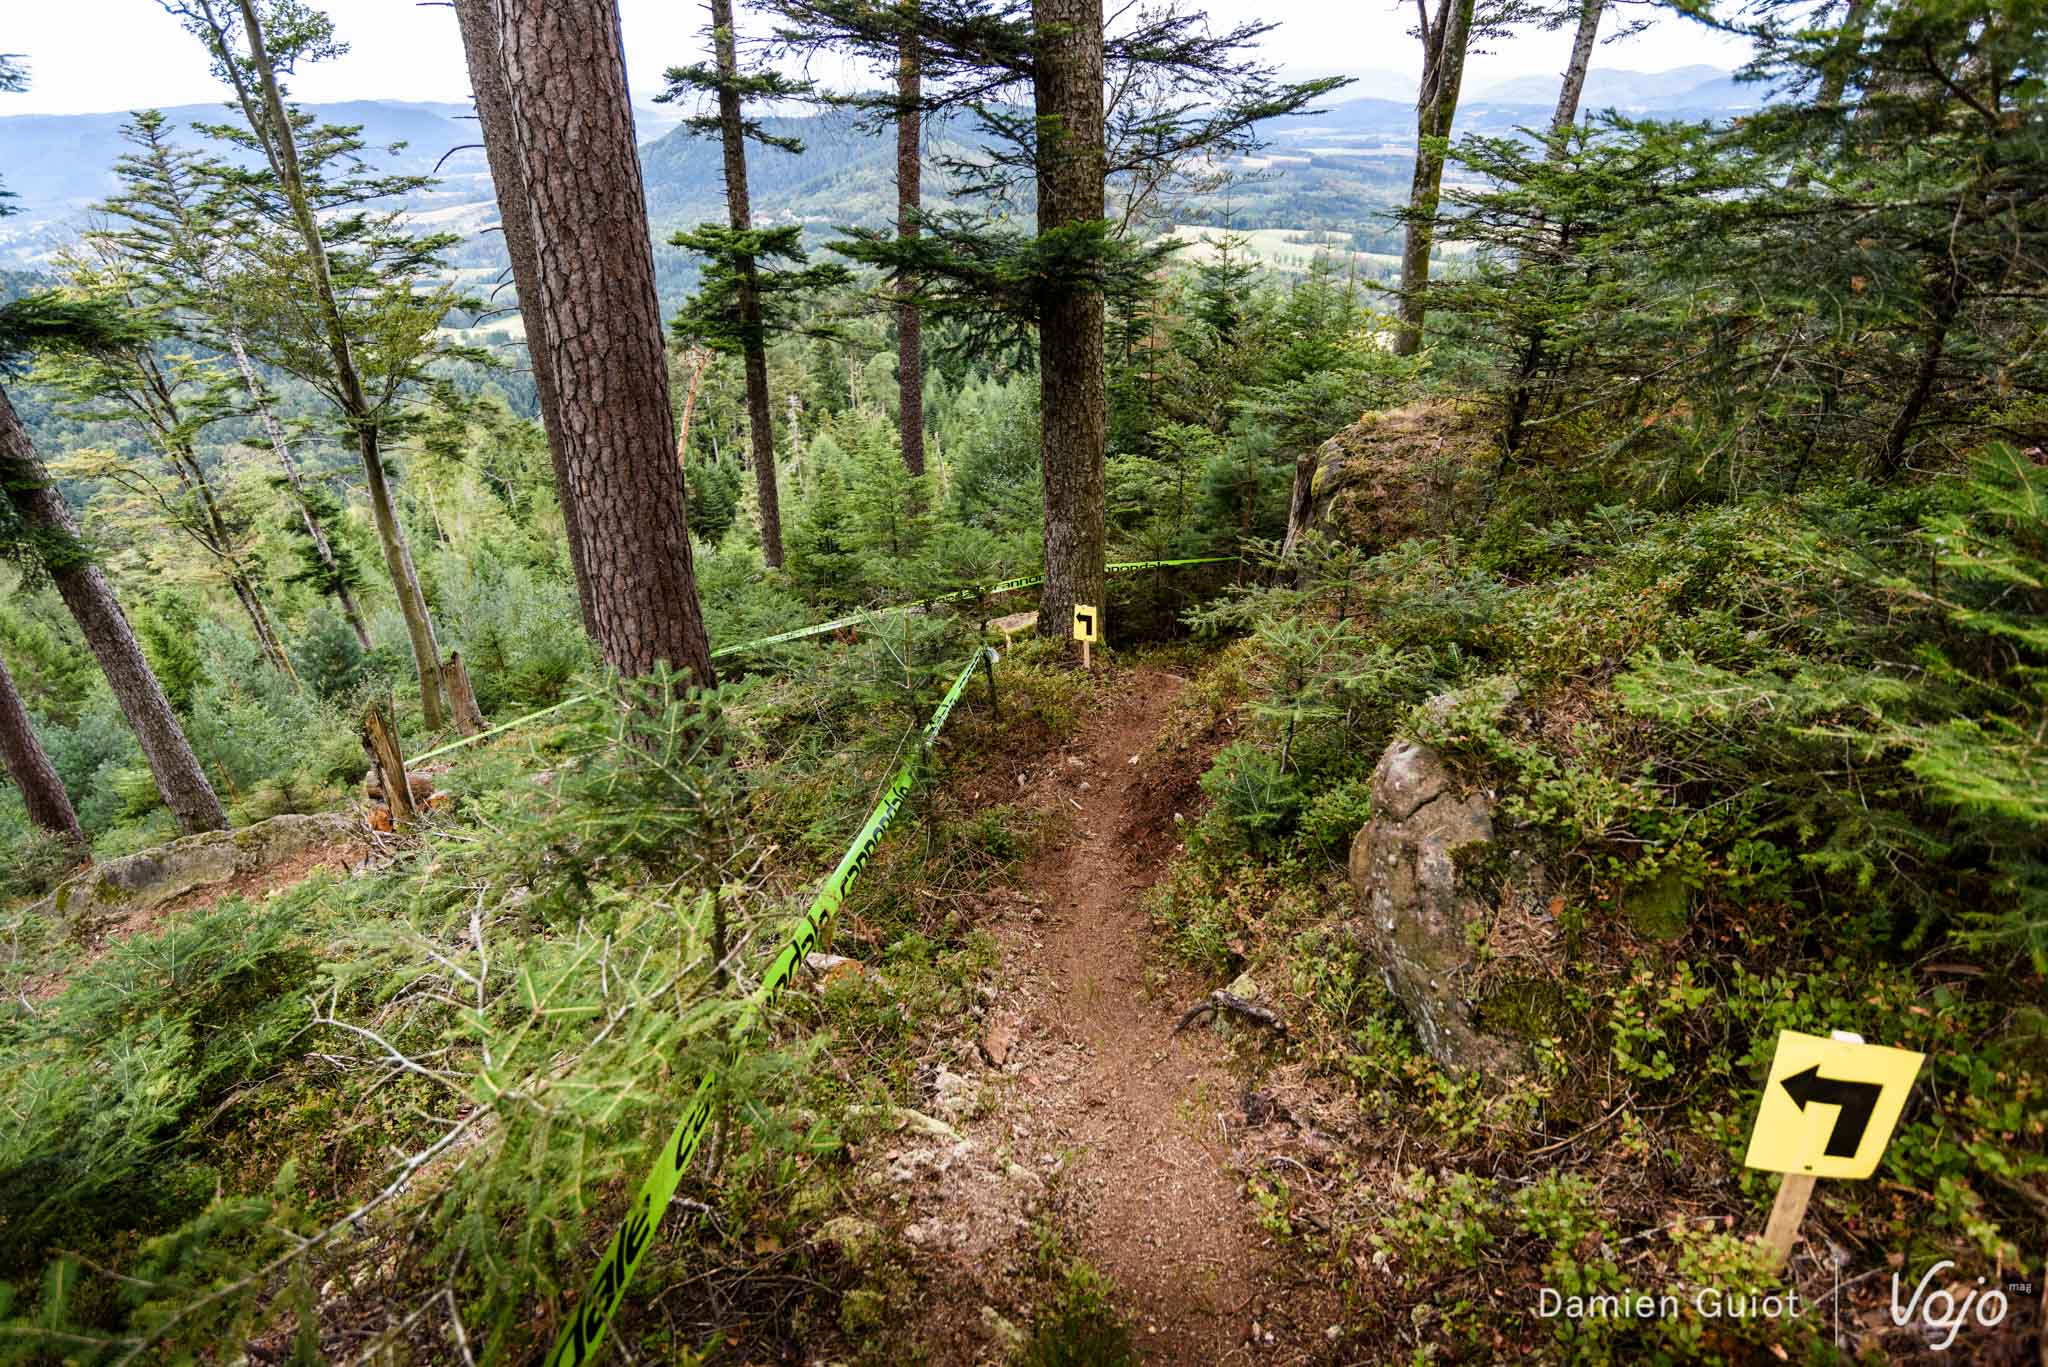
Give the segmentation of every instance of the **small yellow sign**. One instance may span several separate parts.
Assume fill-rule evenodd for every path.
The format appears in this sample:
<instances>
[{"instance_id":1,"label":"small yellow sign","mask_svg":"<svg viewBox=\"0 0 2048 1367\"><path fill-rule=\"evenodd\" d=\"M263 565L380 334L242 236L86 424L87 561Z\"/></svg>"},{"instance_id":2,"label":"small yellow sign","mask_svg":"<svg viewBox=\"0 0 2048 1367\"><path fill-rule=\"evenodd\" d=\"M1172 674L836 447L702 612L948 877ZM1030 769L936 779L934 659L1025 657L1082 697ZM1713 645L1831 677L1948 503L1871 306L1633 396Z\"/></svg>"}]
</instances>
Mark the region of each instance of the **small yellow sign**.
<instances>
[{"instance_id":1,"label":"small yellow sign","mask_svg":"<svg viewBox=\"0 0 2048 1367\"><path fill-rule=\"evenodd\" d=\"M1100 611L1096 606L1076 603L1073 608L1073 640L1089 643L1099 643L1101 638Z\"/></svg>"},{"instance_id":2,"label":"small yellow sign","mask_svg":"<svg viewBox=\"0 0 2048 1367\"><path fill-rule=\"evenodd\" d=\"M1833 1179L1861 1179L1872 1175L1895 1127L1925 1056L1912 1051L1783 1031L1780 1036L1744 1164L1753 1168Z\"/></svg>"}]
</instances>

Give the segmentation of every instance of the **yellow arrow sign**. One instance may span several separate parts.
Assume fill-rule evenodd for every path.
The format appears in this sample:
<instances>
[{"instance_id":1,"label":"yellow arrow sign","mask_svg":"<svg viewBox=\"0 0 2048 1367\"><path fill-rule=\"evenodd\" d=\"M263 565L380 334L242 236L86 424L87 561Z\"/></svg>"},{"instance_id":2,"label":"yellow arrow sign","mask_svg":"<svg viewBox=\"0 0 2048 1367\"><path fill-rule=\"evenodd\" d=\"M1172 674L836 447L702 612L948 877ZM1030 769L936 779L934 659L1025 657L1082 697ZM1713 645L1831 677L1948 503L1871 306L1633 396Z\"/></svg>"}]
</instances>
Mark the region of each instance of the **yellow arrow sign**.
<instances>
[{"instance_id":1,"label":"yellow arrow sign","mask_svg":"<svg viewBox=\"0 0 2048 1367\"><path fill-rule=\"evenodd\" d=\"M1076 603L1073 608L1073 640L1089 643L1099 643L1101 636L1100 611L1096 606Z\"/></svg>"},{"instance_id":2,"label":"yellow arrow sign","mask_svg":"<svg viewBox=\"0 0 2048 1367\"><path fill-rule=\"evenodd\" d=\"M1925 1055L1903 1049L1855 1043L1789 1031L1781 1032L1745 1161L1749 1167L1822 1178L1859 1179L1872 1175L1896 1125Z\"/></svg>"}]
</instances>

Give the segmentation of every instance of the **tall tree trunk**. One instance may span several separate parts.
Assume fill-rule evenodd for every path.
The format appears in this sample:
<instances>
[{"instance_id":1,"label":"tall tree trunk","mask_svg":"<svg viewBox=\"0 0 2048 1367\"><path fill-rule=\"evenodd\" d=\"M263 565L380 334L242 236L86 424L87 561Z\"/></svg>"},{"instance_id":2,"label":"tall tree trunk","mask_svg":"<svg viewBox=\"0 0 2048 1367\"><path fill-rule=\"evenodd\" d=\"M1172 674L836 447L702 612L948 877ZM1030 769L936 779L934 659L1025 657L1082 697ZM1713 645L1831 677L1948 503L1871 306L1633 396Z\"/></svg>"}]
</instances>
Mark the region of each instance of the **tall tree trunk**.
<instances>
[{"instance_id":1,"label":"tall tree trunk","mask_svg":"<svg viewBox=\"0 0 2048 1367\"><path fill-rule=\"evenodd\" d=\"M49 481L4 390L0 388L0 489L10 498L23 523L42 540L41 561L98 662L135 735L165 803L184 833L225 828L228 821L102 572L87 558L71 514Z\"/></svg>"},{"instance_id":2,"label":"tall tree trunk","mask_svg":"<svg viewBox=\"0 0 2048 1367\"><path fill-rule=\"evenodd\" d=\"M475 104L499 208L547 440L586 632L596 640L595 608L564 438L561 428L559 397L549 348L537 333L545 319L527 302L539 298L538 265L535 256L524 175L514 151L509 98L490 0L456 0L455 7L466 54Z\"/></svg>"},{"instance_id":3,"label":"tall tree trunk","mask_svg":"<svg viewBox=\"0 0 2048 1367\"><path fill-rule=\"evenodd\" d=\"M238 565L230 565L227 574L229 585L251 623L256 639L274 666L297 686L301 681L270 620L268 613L254 584Z\"/></svg>"},{"instance_id":4,"label":"tall tree trunk","mask_svg":"<svg viewBox=\"0 0 2048 1367\"><path fill-rule=\"evenodd\" d=\"M897 80L898 107L896 121L897 159L898 237L905 240L917 238L920 230L917 218L921 205L921 53L916 34L907 31L900 41ZM925 452L921 310L913 298L918 282L906 274L895 283L900 297L896 306L898 358L899 424L903 462L912 476L923 476L926 467ZM906 9L914 13L918 0L903 0Z\"/></svg>"},{"instance_id":5,"label":"tall tree trunk","mask_svg":"<svg viewBox=\"0 0 2048 1367\"><path fill-rule=\"evenodd\" d=\"M1562 77L1559 96L1550 130L1549 159L1555 161L1565 156L1567 134L1576 120L1604 6L1605 0L1582 0L1576 33L1568 66Z\"/></svg>"},{"instance_id":6,"label":"tall tree trunk","mask_svg":"<svg viewBox=\"0 0 2048 1367\"><path fill-rule=\"evenodd\" d=\"M1475 0L1440 0L1436 20L1423 34L1425 62L1418 97L1418 140L1404 244L1397 328L1392 350L1398 355L1413 355L1421 346L1434 233L1433 219L1439 203L1446 150L1441 140L1449 138L1458 104Z\"/></svg>"},{"instance_id":7,"label":"tall tree trunk","mask_svg":"<svg viewBox=\"0 0 2048 1367\"><path fill-rule=\"evenodd\" d=\"M1966 285L1954 267L1948 267L1922 330L1920 359L1901 408L1888 432L1880 460L1881 475L1887 479L1895 478L1904 468L1910 436L1934 391L1949 331L1960 309Z\"/></svg>"},{"instance_id":8,"label":"tall tree trunk","mask_svg":"<svg viewBox=\"0 0 2048 1367\"><path fill-rule=\"evenodd\" d=\"M22 795L30 822L82 849L88 844L66 790L33 729L30 717L3 659L0 659L0 760Z\"/></svg>"},{"instance_id":9,"label":"tall tree trunk","mask_svg":"<svg viewBox=\"0 0 2048 1367\"><path fill-rule=\"evenodd\" d=\"M583 536L600 648L607 663L630 675L643 675L663 660L708 686L715 681L695 582L682 476L675 458L669 374L615 0L497 0L495 7L515 156L523 172L538 284L532 304L557 385L561 430Z\"/></svg>"},{"instance_id":10,"label":"tall tree trunk","mask_svg":"<svg viewBox=\"0 0 2048 1367\"><path fill-rule=\"evenodd\" d=\"M678 468L686 470L688 443L696 404L705 372L714 356L708 349L694 346L684 352L681 362L687 378L675 445ZM717 454L714 440L713 461L717 461Z\"/></svg>"},{"instance_id":11,"label":"tall tree trunk","mask_svg":"<svg viewBox=\"0 0 2048 1367\"><path fill-rule=\"evenodd\" d=\"M267 48L254 0L237 0L249 48L250 65L260 82L265 115L258 131L268 131L261 141L288 200L312 269L310 274L345 419L355 430L380 540L413 650L420 688L424 724L432 732L445 724L438 654L430 619L392 503L381 459L374 414L359 375L333 284L324 238L307 194L292 128ZM241 78L230 61L229 70L246 107L252 102L241 90Z\"/></svg>"},{"instance_id":12,"label":"tall tree trunk","mask_svg":"<svg viewBox=\"0 0 2048 1367\"><path fill-rule=\"evenodd\" d=\"M396 512L382 460L381 433L376 423L366 420L357 425L358 452L364 469L374 522L390 579L399 590L399 604L421 682L423 722L428 731L439 730L445 723L439 649L430 614L419 586L416 568Z\"/></svg>"},{"instance_id":13,"label":"tall tree trunk","mask_svg":"<svg viewBox=\"0 0 2048 1367\"><path fill-rule=\"evenodd\" d=\"M739 281L735 298L740 317L751 452L755 464L764 559L770 567L780 568L784 560L779 511L779 498L762 313L756 287L755 263L750 255L741 254L735 261ZM718 104L724 178L730 225L735 232L751 231L751 213L745 154L745 137L740 94L734 85L738 74L735 27L732 0L709 0L713 29L715 60L720 82Z\"/></svg>"},{"instance_id":14,"label":"tall tree trunk","mask_svg":"<svg viewBox=\"0 0 2048 1367\"><path fill-rule=\"evenodd\" d=\"M273 665L297 686L300 678L274 629L251 576L234 549L232 537L209 478L195 451L186 446L171 450L170 460L185 487L198 502L206 520L206 534L199 540L219 562L223 574L251 622L254 635Z\"/></svg>"},{"instance_id":15,"label":"tall tree trunk","mask_svg":"<svg viewBox=\"0 0 2048 1367\"><path fill-rule=\"evenodd\" d=\"M373 649L366 623L343 577L329 540L307 494L303 477L287 438L238 330L229 330L227 338L239 372L273 451L280 463L316 556L336 586L335 594L345 618L363 651Z\"/></svg>"},{"instance_id":16,"label":"tall tree trunk","mask_svg":"<svg viewBox=\"0 0 2048 1367\"><path fill-rule=\"evenodd\" d=\"M1065 636L1071 631L1073 604L1101 605L1105 578L1105 489L1106 393L1104 369L1105 305L1100 287L1084 281L1055 281L1046 288L1039 327L1045 578L1038 626L1043 635ZM1040 234L1105 217L1103 0L1033 0L1037 66L1034 88L1039 137L1037 156L1037 215Z\"/></svg>"}]
</instances>

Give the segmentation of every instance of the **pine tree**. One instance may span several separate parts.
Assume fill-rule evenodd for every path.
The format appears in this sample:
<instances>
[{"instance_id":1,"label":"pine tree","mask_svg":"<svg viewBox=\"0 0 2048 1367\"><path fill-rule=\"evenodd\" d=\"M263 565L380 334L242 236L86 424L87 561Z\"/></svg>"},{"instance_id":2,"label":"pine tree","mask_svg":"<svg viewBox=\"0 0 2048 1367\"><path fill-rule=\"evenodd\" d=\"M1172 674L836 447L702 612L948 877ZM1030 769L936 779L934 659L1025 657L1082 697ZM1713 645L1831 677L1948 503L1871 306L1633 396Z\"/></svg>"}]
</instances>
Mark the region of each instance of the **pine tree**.
<instances>
[{"instance_id":1,"label":"pine tree","mask_svg":"<svg viewBox=\"0 0 2048 1367\"><path fill-rule=\"evenodd\" d=\"M504 0L495 7L497 48L510 116L499 129L522 171L537 274L536 289L525 305L535 313L556 387L573 515L580 521L599 646L606 663L632 677L654 673L664 662L707 688L715 682L696 585L648 225L616 6L609 0ZM472 50L471 64L490 57Z\"/></svg>"},{"instance_id":2,"label":"pine tree","mask_svg":"<svg viewBox=\"0 0 2048 1367\"><path fill-rule=\"evenodd\" d=\"M7 512L0 530L0 545L48 575L100 665L150 767L160 795L184 833L226 828L227 818L103 573L91 560L72 517L37 458L4 388L0 388L0 492L4 492ZM0 319L0 335L6 331L7 319Z\"/></svg>"},{"instance_id":3,"label":"pine tree","mask_svg":"<svg viewBox=\"0 0 2048 1367\"><path fill-rule=\"evenodd\" d=\"M548 344L537 333L546 320L531 302L538 298L540 265L535 254L523 169L514 152L513 116L495 19L487 0L454 0L466 54L473 95L513 273L538 402L555 475L556 495L562 509L566 540L586 631L597 639L595 604L568 461L568 440L561 427L560 399Z\"/></svg>"},{"instance_id":4,"label":"pine tree","mask_svg":"<svg viewBox=\"0 0 2048 1367\"><path fill-rule=\"evenodd\" d=\"M1300 111L1342 80L1285 85L1243 52L1272 26L1252 23L1212 34L1203 16L1169 8L1141 13L1127 29L1106 33L1100 0L992 0L941 7L878 5L866 0L786 0L779 8L811 36L878 63L893 60L914 35L922 65L921 101L926 110L971 110L988 140L974 155L944 161L972 192L1000 198L1029 184L1036 196L1038 232L1028 236L961 212L920 216L924 232L912 239L858 231L842 251L914 282L927 318L960 322L961 345L977 351L1036 352L1040 370L1045 566L1039 629L1064 634L1074 602L1100 602L1106 553L1103 500L1107 394L1103 367L1105 303L1145 295L1171 244L1140 247L1127 237L1135 212L1114 223L1105 215L1110 182L1170 185L1174 168L1205 156L1220 157L1255 145L1258 122ZM1127 205L1144 203L1156 189L1125 196ZM1027 87L1033 103L1028 112L1013 101Z\"/></svg>"},{"instance_id":5,"label":"pine tree","mask_svg":"<svg viewBox=\"0 0 2048 1367\"><path fill-rule=\"evenodd\" d=\"M892 89L888 94L856 94L831 97L833 103L861 110L865 122L886 123L893 128L896 150L897 239L907 243L921 233L926 61L915 12L922 0L873 0L873 5L893 4L903 12L891 52L879 64L887 70ZM925 471L925 445L923 316L914 279L899 273L894 281L900 454L908 472L915 476ZM770 7L783 21L775 37L785 49L814 52L847 41L843 23L836 22L831 7L820 9L806 0L781 0Z\"/></svg>"},{"instance_id":6,"label":"pine tree","mask_svg":"<svg viewBox=\"0 0 2048 1367\"><path fill-rule=\"evenodd\" d=\"M161 112L146 109L122 130L131 147L114 163L121 190L96 208L105 218L93 233L135 273L138 285L179 335L226 353L233 361L244 395L283 471L284 487L296 506L306 538L333 571L335 555L309 494L309 487L266 385L249 351L245 325L235 312L234 274L240 268L224 188L225 170L216 158L171 144ZM331 573L328 577L349 582L336 601L361 647L369 650L368 630L351 591L357 580Z\"/></svg>"},{"instance_id":7,"label":"pine tree","mask_svg":"<svg viewBox=\"0 0 2048 1367\"><path fill-rule=\"evenodd\" d=\"M68 509L49 480L5 391L0 385L0 552L49 577L100 665L148 763L159 793L185 833L224 828L228 821L102 572L92 563ZM98 301L69 301L41 293L0 306L0 368L38 346L119 347L146 341L149 333L131 315ZM8 60L0 57L0 90L21 90L26 76ZM28 757L23 770L37 783Z\"/></svg>"},{"instance_id":8,"label":"pine tree","mask_svg":"<svg viewBox=\"0 0 2048 1367\"><path fill-rule=\"evenodd\" d=\"M352 157L363 145L350 129L318 128L287 104L279 72L342 52L328 17L296 0L276 0L266 26L255 1L160 0L208 48L216 76L230 87L243 124L207 130L260 156L263 169L229 176L230 197L249 215L254 231L244 246L253 268L238 277L237 306L266 357L316 387L333 405L358 450L378 535L412 648L426 726L436 731L445 724L438 642L392 495L384 457L386 438L403 421L402 404L436 359L467 353L444 342L436 328L459 298L448 287L429 283L452 236L412 234L395 211L326 218L323 211L411 193L427 183L422 177L369 177L358 172Z\"/></svg>"},{"instance_id":9,"label":"pine tree","mask_svg":"<svg viewBox=\"0 0 2048 1367\"><path fill-rule=\"evenodd\" d=\"M677 234L671 241L708 257L702 290L676 326L687 339L738 353L743 358L752 457L756 473L764 560L775 569L783 564L782 528L766 352L774 296L813 292L844 281L844 268L823 266L778 271L767 263L779 260L801 268L805 259L797 226L761 231L753 229L745 146L749 138L793 155L802 153L800 142L773 134L743 113L746 100L786 99L806 92L806 87L772 71L742 72L731 0L709 0L714 63L672 68L666 73L667 89L657 98L668 103L702 92L715 98L715 112L686 119L686 128L719 137L729 222Z\"/></svg>"}]
</instances>

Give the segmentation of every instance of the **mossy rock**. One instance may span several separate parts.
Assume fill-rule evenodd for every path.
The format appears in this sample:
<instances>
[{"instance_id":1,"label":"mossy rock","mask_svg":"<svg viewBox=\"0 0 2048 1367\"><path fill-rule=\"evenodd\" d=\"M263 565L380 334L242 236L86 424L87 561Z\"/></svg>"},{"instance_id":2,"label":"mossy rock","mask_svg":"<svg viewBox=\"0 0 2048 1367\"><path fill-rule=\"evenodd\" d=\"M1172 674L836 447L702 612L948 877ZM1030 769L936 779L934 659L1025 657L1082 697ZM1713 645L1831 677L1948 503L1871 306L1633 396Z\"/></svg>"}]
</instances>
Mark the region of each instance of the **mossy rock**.
<instances>
[{"instance_id":1,"label":"mossy rock","mask_svg":"<svg viewBox=\"0 0 2048 1367\"><path fill-rule=\"evenodd\" d=\"M338 843L360 833L360 820L351 812L278 816L239 830L200 833L95 866L58 888L32 910L85 927L114 913L147 910L199 888L261 870L308 849Z\"/></svg>"},{"instance_id":2,"label":"mossy rock","mask_svg":"<svg viewBox=\"0 0 2048 1367\"><path fill-rule=\"evenodd\" d=\"M1582 1032L1582 1023L1576 1016L1562 987L1551 979L1538 977L1521 979L1496 987L1479 1000L1473 1011L1476 1025L1490 1033L1525 1042L1554 1038L1568 1039Z\"/></svg>"},{"instance_id":3,"label":"mossy rock","mask_svg":"<svg viewBox=\"0 0 2048 1367\"><path fill-rule=\"evenodd\" d=\"M1622 902L1623 916L1637 933L1653 939L1669 942L1682 938L1689 927L1693 893L1681 872L1671 870L1628 894Z\"/></svg>"}]
</instances>

